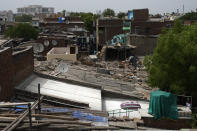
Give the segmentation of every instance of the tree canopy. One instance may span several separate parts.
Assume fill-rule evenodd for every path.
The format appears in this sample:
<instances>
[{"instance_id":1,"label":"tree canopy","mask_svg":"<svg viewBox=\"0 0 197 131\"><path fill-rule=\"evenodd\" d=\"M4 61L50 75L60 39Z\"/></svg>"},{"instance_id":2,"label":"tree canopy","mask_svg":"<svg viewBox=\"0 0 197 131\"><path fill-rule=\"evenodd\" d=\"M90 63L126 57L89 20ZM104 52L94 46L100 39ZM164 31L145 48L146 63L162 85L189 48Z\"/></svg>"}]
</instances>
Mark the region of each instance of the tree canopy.
<instances>
[{"instance_id":1,"label":"tree canopy","mask_svg":"<svg viewBox=\"0 0 197 131\"><path fill-rule=\"evenodd\" d=\"M93 26L93 22L98 18L98 15L94 14L89 12L90 13L80 12L71 12L70 15L72 17L81 17L84 23L85 29L91 32L93 32L94 28Z\"/></svg>"},{"instance_id":2,"label":"tree canopy","mask_svg":"<svg viewBox=\"0 0 197 131\"><path fill-rule=\"evenodd\" d=\"M115 11L112 9L108 8L104 10L102 14L103 14L104 17L114 17L115 15Z\"/></svg>"},{"instance_id":3,"label":"tree canopy","mask_svg":"<svg viewBox=\"0 0 197 131\"><path fill-rule=\"evenodd\" d=\"M12 38L24 38L25 41L32 39L36 39L39 33L39 31L29 24L25 23L18 23L17 25L10 27L6 30L5 35L6 36Z\"/></svg>"},{"instance_id":4,"label":"tree canopy","mask_svg":"<svg viewBox=\"0 0 197 131\"><path fill-rule=\"evenodd\" d=\"M178 94L182 94L196 96L197 92L197 36L197 23L194 24L190 26L182 26L181 22L177 20L173 28L166 31L162 34L160 36L158 42L158 44L153 54L154 55L149 56L145 58L144 63L149 73L149 77L148 82L152 87L159 87L161 90L168 91Z\"/></svg>"},{"instance_id":5,"label":"tree canopy","mask_svg":"<svg viewBox=\"0 0 197 131\"><path fill-rule=\"evenodd\" d=\"M32 20L32 16L30 15L25 15L25 14L21 16L16 16L15 19L16 22L31 22Z\"/></svg>"},{"instance_id":6,"label":"tree canopy","mask_svg":"<svg viewBox=\"0 0 197 131\"><path fill-rule=\"evenodd\" d=\"M197 8L195 12L193 11L187 13L181 17L180 16L180 20L197 20Z\"/></svg>"},{"instance_id":7,"label":"tree canopy","mask_svg":"<svg viewBox=\"0 0 197 131\"><path fill-rule=\"evenodd\" d=\"M118 18L123 19L124 19L127 14L123 12L119 12L117 15Z\"/></svg>"}]
</instances>

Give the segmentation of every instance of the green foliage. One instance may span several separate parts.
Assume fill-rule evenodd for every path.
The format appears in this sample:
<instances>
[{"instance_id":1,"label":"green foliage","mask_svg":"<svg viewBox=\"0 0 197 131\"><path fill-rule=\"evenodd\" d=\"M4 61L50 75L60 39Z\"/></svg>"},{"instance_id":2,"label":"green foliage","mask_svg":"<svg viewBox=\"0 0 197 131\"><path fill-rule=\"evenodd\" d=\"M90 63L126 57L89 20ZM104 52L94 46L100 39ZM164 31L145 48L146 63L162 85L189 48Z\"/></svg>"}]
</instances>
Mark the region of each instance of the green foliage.
<instances>
[{"instance_id":1,"label":"green foliage","mask_svg":"<svg viewBox=\"0 0 197 131\"><path fill-rule=\"evenodd\" d=\"M66 13L66 10L63 10L62 13L62 17L65 17Z\"/></svg>"},{"instance_id":2,"label":"green foliage","mask_svg":"<svg viewBox=\"0 0 197 131\"><path fill-rule=\"evenodd\" d=\"M71 12L70 15L72 17L81 17L84 23L85 29L91 32L93 32L94 28L93 26L93 22L98 18L98 16L92 13L78 12Z\"/></svg>"},{"instance_id":3,"label":"green foliage","mask_svg":"<svg viewBox=\"0 0 197 131\"><path fill-rule=\"evenodd\" d=\"M126 14L127 13L121 12L120 11L117 15L118 18L123 19L125 18Z\"/></svg>"},{"instance_id":4,"label":"green foliage","mask_svg":"<svg viewBox=\"0 0 197 131\"><path fill-rule=\"evenodd\" d=\"M115 11L112 9L108 8L104 10L102 14L103 14L104 17L114 17L115 15Z\"/></svg>"},{"instance_id":5,"label":"green foliage","mask_svg":"<svg viewBox=\"0 0 197 131\"><path fill-rule=\"evenodd\" d=\"M32 16L30 15L24 15L20 16L16 16L15 19L16 22L31 22L32 20Z\"/></svg>"},{"instance_id":6,"label":"green foliage","mask_svg":"<svg viewBox=\"0 0 197 131\"><path fill-rule=\"evenodd\" d=\"M191 125L192 128L197 128L197 114L193 114L192 116Z\"/></svg>"},{"instance_id":7,"label":"green foliage","mask_svg":"<svg viewBox=\"0 0 197 131\"><path fill-rule=\"evenodd\" d=\"M152 63L152 55L148 55L150 56L145 56L143 63L147 70L149 70Z\"/></svg>"},{"instance_id":8,"label":"green foliage","mask_svg":"<svg viewBox=\"0 0 197 131\"><path fill-rule=\"evenodd\" d=\"M158 44L155 50L153 55L151 57L147 57L144 61L145 64L149 73L149 77L148 82L152 87L158 87L162 90L166 91L170 91L177 94L183 94L195 96L197 93L197 38L197 24L194 24L190 26L186 26L184 27L182 26L180 21L177 20L173 28L167 31L160 35L158 42ZM151 60L151 62L148 61Z\"/></svg>"},{"instance_id":9,"label":"green foliage","mask_svg":"<svg viewBox=\"0 0 197 131\"><path fill-rule=\"evenodd\" d=\"M37 39L37 37L39 33L39 31L37 30L29 24L25 23L20 23L12 27L9 27L7 31L6 29L5 35L6 37L15 38L24 38L25 41L29 40L33 38L33 39Z\"/></svg>"},{"instance_id":10,"label":"green foliage","mask_svg":"<svg viewBox=\"0 0 197 131\"><path fill-rule=\"evenodd\" d=\"M192 12L187 13L183 16L179 19L181 20L197 20L197 11L195 12L192 11Z\"/></svg>"}]
</instances>

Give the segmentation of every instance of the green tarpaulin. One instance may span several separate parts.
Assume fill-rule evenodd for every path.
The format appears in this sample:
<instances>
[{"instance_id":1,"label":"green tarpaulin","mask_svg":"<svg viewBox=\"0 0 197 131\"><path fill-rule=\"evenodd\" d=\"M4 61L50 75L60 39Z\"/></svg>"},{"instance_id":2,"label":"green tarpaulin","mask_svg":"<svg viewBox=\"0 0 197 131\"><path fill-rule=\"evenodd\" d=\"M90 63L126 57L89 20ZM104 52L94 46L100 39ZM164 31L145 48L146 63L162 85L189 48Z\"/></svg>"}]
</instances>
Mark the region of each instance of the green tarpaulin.
<instances>
[{"instance_id":1,"label":"green tarpaulin","mask_svg":"<svg viewBox=\"0 0 197 131\"><path fill-rule=\"evenodd\" d=\"M153 115L155 119L158 119L163 117L173 119L178 119L178 114L177 103L177 99L176 95L166 92L158 90L159 91L155 91L151 92L150 98L149 109L149 114Z\"/></svg>"}]
</instances>

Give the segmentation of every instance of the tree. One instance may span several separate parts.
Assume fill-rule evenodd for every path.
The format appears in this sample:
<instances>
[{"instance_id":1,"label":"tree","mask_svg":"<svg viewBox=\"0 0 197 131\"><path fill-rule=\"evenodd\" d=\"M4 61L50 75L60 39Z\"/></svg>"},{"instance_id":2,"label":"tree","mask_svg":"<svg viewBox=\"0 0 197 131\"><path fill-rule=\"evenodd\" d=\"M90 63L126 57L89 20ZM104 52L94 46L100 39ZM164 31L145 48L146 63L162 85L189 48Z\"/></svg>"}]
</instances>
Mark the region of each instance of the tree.
<instances>
[{"instance_id":1,"label":"tree","mask_svg":"<svg viewBox=\"0 0 197 131\"><path fill-rule=\"evenodd\" d=\"M62 17L65 17L66 13L66 10L63 10L62 13Z\"/></svg>"},{"instance_id":2,"label":"tree","mask_svg":"<svg viewBox=\"0 0 197 131\"><path fill-rule=\"evenodd\" d=\"M193 11L185 14L184 16L180 17L180 20L197 20L197 9L196 12L193 12Z\"/></svg>"},{"instance_id":3,"label":"tree","mask_svg":"<svg viewBox=\"0 0 197 131\"><path fill-rule=\"evenodd\" d=\"M81 16L84 23L85 29L91 32L93 32L94 28L93 27L93 22L95 19L94 14L90 13L81 13L80 16Z\"/></svg>"},{"instance_id":4,"label":"tree","mask_svg":"<svg viewBox=\"0 0 197 131\"><path fill-rule=\"evenodd\" d=\"M31 22L32 20L32 16L30 15L24 15L20 16L16 16L15 19L16 22Z\"/></svg>"},{"instance_id":5,"label":"tree","mask_svg":"<svg viewBox=\"0 0 197 131\"><path fill-rule=\"evenodd\" d=\"M197 94L197 38L197 23L190 26L185 26L184 28L179 20L178 19L175 23L173 28L160 35L158 42L158 44L152 56L149 56L145 58L144 63L149 73L149 77L147 82L153 87L159 87L161 90L168 91L172 92L176 94L182 94L196 96Z\"/></svg>"},{"instance_id":6,"label":"tree","mask_svg":"<svg viewBox=\"0 0 197 131\"><path fill-rule=\"evenodd\" d=\"M5 33L5 36L12 38L24 38L25 41L32 39L37 39L37 37L39 33L39 31L29 24L25 23L20 23L16 25L8 28Z\"/></svg>"},{"instance_id":7,"label":"tree","mask_svg":"<svg viewBox=\"0 0 197 131\"><path fill-rule=\"evenodd\" d=\"M120 11L117 15L118 18L123 19L125 18L126 14L127 13L121 12Z\"/></svg>"},{"instance_id":8,"label":"tree","mask_svg":"<svg viewBox=\"0 0 197 131\"><path fill-rule=\"evenodd\" d=\"M98 17L99 16L90 12L89 13L81 12L71 12L70 15L72 17L81 17L84 23L85 29L89 31L89 32L93 32L94 29L93 24L93 23Z\"/></svg>"},{"instance_id":9,"label":"tree","mask_svg":"<svg viewBox=\"0 0 197 131\"><path fill-rule=\"evenodd\" d=\"M103 14L104 17L114 17L115 15L115 11L112 9L108 8L104 10L102 14Z\"/></svg>"}]
</instances>

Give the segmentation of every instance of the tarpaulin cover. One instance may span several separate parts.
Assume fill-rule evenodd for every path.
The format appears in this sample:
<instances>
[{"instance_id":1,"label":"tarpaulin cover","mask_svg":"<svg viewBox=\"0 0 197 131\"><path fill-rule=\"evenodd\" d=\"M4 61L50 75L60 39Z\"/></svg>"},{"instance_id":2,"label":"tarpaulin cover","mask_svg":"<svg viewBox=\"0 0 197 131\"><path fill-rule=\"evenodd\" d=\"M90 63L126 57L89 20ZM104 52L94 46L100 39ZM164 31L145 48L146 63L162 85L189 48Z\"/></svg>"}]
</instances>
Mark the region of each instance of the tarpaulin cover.
<instances>
[{"instance_id":1,"label":"tarpaulin cover","mask_svg":"<svg viewBox=\"0 0 197 131\"><path fill-rule=\"evenodd\" d=\"M158 90L159 91L155 91L151 92L150 98L149 109L149 114L153 115L155 119L158 119L163 117L173 119L178 119L178 112L176 100L177 99L176 95L166 92Z\"/></svg>"}]
</instances>

